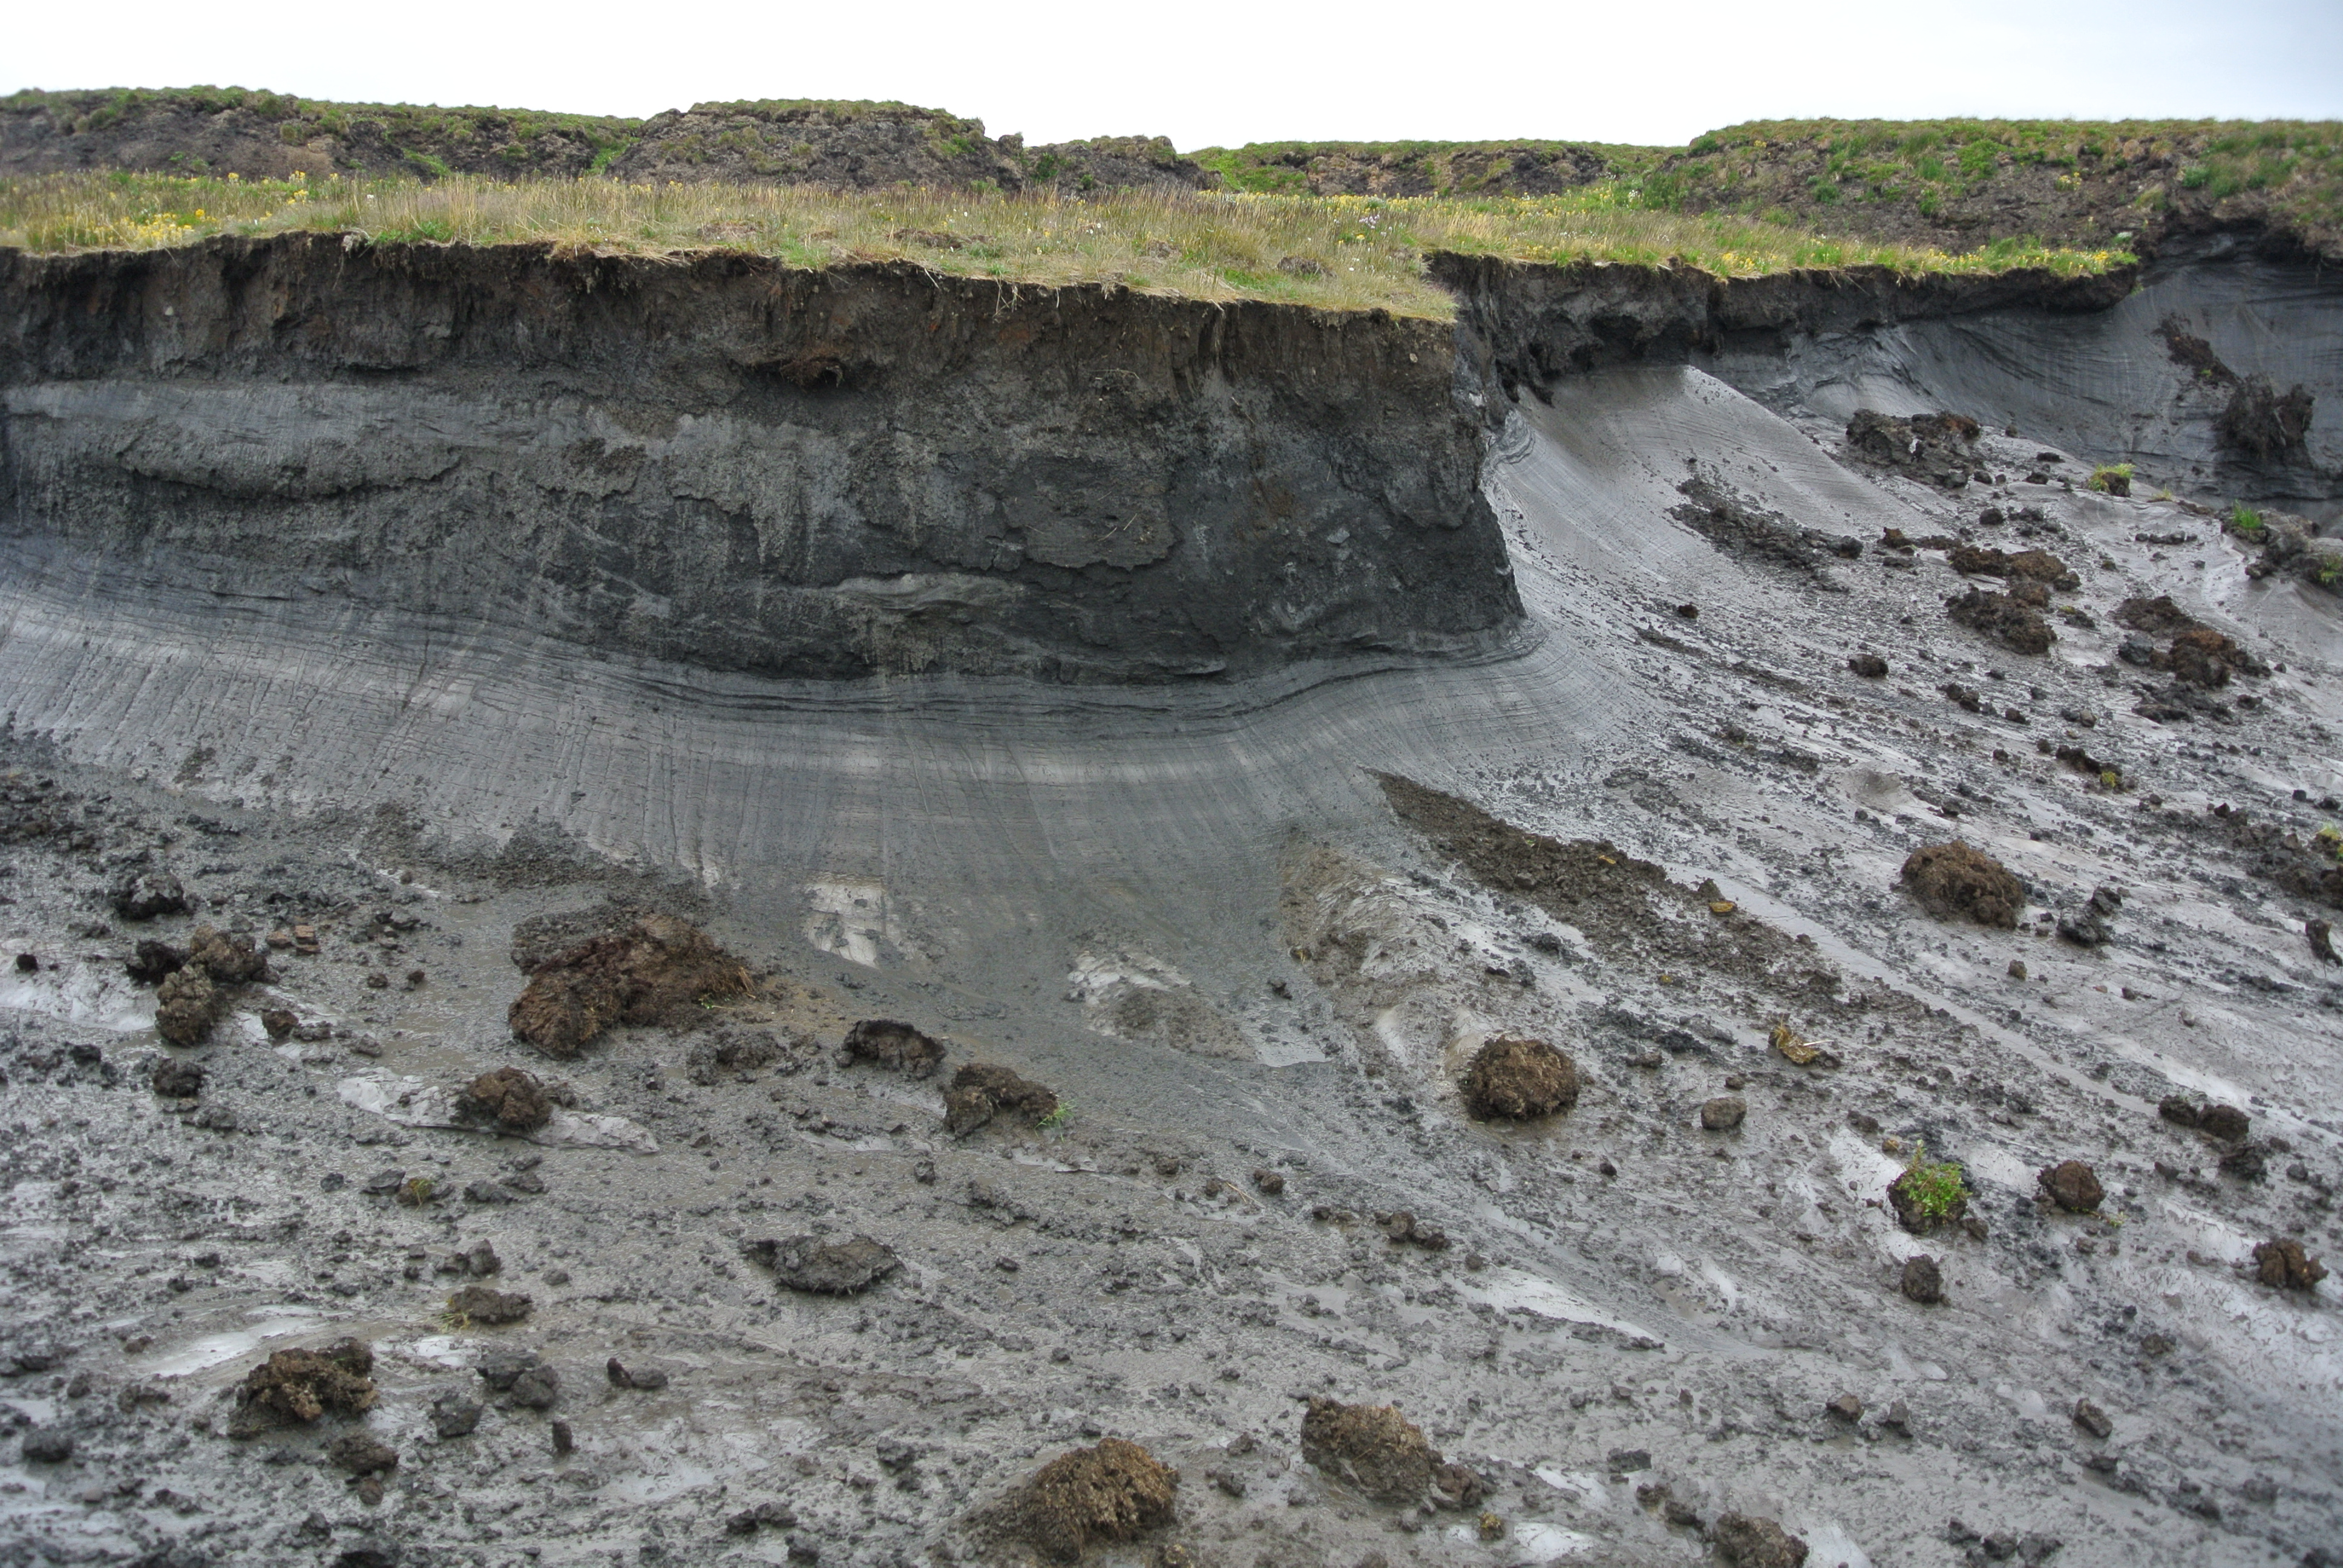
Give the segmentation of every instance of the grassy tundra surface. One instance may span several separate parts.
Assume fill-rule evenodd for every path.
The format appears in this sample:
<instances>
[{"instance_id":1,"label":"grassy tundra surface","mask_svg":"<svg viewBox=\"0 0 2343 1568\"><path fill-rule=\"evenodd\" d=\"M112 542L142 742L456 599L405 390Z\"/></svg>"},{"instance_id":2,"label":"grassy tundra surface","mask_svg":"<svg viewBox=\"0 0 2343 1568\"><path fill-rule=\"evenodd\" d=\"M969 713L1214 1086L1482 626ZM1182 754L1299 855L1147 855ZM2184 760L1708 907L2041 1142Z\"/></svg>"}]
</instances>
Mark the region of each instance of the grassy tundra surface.
<instances>
[{"instance_id":1,"label":"grassy tundra surface","mask_svg":"<svg viewBox=\"0 0 2343 1568\"><path fill-rule=\"evenodd\" d=\"M0 179L0 245L40 253L180 246L216 235L259 236L298 229L342 234L367 243L542 243L646 256L727 248L775 256L796 266L904 258L940 273L1049 286L1101 283L1206 299L1253 298L1449 319L1453 301L1424 277L1424 253L1439 248L1535 261L1682 262L1724 276L1875 264L1908 272L1990 273L2031 266L2074 276L2131 261L2125 250L2056 248L2009 239L1960 254L1919 246L1827 238L1755 217L1671 212L1636 206L1610 184L1548 196L1401 197L1124 190L1089 196L908 190L847 192L767 185L630 184L598 179L501 182L458 176L433 181L184 176L114 171Z\"/></svg>"}]
</instances>

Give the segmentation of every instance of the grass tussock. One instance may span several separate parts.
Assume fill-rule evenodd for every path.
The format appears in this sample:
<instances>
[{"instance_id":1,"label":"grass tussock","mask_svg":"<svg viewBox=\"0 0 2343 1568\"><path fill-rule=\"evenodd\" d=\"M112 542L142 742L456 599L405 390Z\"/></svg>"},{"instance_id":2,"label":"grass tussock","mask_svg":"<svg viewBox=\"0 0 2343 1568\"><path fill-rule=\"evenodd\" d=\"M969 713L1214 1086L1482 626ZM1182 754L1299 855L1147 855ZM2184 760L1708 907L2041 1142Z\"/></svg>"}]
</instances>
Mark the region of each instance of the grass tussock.
<instances>
[{"instance_id":1,"label":"grass tussock","mask_svg":"<svg viewBox=\"0 0 2343 1568\"><path fill-rule=\"evenodd\" d=\"M1204 299L1260 299L1449 319L1454 302L1424 276L1424 254L1441 248L1539 262L1681 263L1728 276L1874 264L1908 272L1988 273L2034 266L2068 276L2097 272L2132 258L2123 251L2056 249L2015 240L1965 253L1824 236L1755 218L1648 209L1607 185L1554 196L1467 199L1124 191L1086 197L910 190L844 193L809 188L697 184L633 185L604 180L246 180L111 172L0 180L0 245L41 253L181 246L216 235L261 236L301 229L343 234L365 243L545 243L618 254L668 256L714 249L764 254L801 267L902 258L943 274L1052 286L1100 283Z\"/></svg>"}]
</instances>

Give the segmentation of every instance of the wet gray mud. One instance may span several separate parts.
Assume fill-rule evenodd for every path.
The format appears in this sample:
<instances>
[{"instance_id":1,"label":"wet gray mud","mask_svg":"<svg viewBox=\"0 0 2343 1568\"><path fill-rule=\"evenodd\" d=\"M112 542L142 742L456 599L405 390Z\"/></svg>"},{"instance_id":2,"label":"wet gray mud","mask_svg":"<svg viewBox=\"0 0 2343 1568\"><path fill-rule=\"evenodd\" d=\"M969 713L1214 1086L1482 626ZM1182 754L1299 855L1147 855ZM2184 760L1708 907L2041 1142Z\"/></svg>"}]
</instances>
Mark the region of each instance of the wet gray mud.
<instances>
[{"instance_id":1,"label":"wet gray mud","mask_svg":"<svg viewBox=\"0 0 2343 1568\"><path fill-rule=\"evenodd\" d=\"M529 542L508 548L481 501L431 548L432 477L303 487L325 422L343 452L414 450L420 423L342 427L359 397L438 395L433 369L317 371L332 398L238 385L233 353L126 371L133 331L9 360L0 998L8 1191L0 1561L183 1563L945 1563L1026 1553L997 1525L1021 1481L1070 1449L1125 1438L1179 1473L1169 1520L1087 1547L1091 1561L1266 1564L1756 1562L1774 1522L1821 1564L2322 1563L2343 1538L2343 1373L2335 1282L2260 1266L2271 1240L2334 1259L2343 980L2309 930L2338 912L2338 598L2218 524L2221 401L2177 371L2162 323L2189 298L2228 372L2333 396L2334 296L2209 262L2107 300L1969 299L1842 318L1812 297L1755 319L1741 297L1471 283L1458 352L1386 336L1344 352L1437 372L1413 429L1484 432L1478 494L1370 482L1313 349L1261 362L1292 505L1215 512L1155 559L1035 570L1001 554L953 568L1028 607L1138 605L1148 629L1095 635L965 592L922 667L812 679L824 619L759 621L703 658L659 617L615 611L619 511L559 512L560 482L480 477ZM650 913L697 922L754 978L678 1024L617 1024L558 1061L511 1037L520 968ZM1393 1501L1302 1452L1308 1397L1396 1406L1473 1479ZM268 974L223 985L206 1041L166 1047L127 961L206 925L261 944ZM370 1345L372 1405L261 1431L235 1392L273 1351ZM1474 1121L1458 1088L1485 1040L1542 1038L1573 1058L1577 1101L1546 1121ZM2015 927L1936 919L1898 884L1912 851L1958 838L2023 883ZM1976 418L1956 489L1849 447L1853 408ZM1280 620L1266 585L1217 622L1191 547L1220 527L1312 598ZM1887 1191L1919 1151L1963 1168L1966 1209L1916 1234ZM965 1064L1001 1066L1053 1091L953 1134L945 1104ZM537 1127L461 1121L459 1091L508 1064L552 1086ZM2313 522L2333 496L2328 417L2264 475ZM738 394L743 428L847 418L819 377ZM2027 655L1946 614L1976 589L2056 633ZM896 1020L944 1043L944 1061L840 1050L860 1020ZM167 870L190 907L134 922L113 894ZM2097 1172L2096 1211L2054 1203L2036 1173L2075 1159ZM819 596L865 568L797 558L761 580ZM874 582L936 565L870 540L880 487L859 491ZM1228 406L1208 347L1160 396ZM1115 427L1062 436L1068 474L1128 451ZM1080 499L996 538L1090 539ZM1240 467L1239 414L1192 450ZM2137 466L2128 498L2083 484L2117 457ZM2133 447L2105 436L2129 409L2166 435ZM2187 663L2181 617L2234 648ZM471 436L447 476L510 463ZM2050 552L2072 588L2006 563ZM226 430L208 478L188 432ZM673 538L667 499L626 524Z\"/></svg>"}]
</instances>

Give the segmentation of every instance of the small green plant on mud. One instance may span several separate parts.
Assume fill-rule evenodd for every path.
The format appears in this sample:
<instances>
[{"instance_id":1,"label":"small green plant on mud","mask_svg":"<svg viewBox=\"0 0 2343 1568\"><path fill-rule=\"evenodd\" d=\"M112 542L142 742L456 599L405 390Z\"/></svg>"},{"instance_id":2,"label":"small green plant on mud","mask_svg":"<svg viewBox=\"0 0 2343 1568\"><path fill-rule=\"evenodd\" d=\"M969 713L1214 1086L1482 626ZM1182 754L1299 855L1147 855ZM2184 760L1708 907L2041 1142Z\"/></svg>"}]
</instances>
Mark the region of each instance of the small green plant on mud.
<instances>
[{"instance_id":1,"label":"small green plant on mud","mask_svg":"<svg viewBox=\"0 0 2343 1568\"><path fill-rule=\"evenodd\" d=\"M1070 1122L1074 1113L1072 1102L1061 1099L1055 1108L1040 1121L1039 1125L1041 1129L1051 1131L1062 1128Z\"/></svg>"},{"instance_id":2,"label":"small green plant on mud","mask_svg":"<svg viewBox=\"0 0 2343 1568\"><path fill-rule=\"evenodd\" d=\"M2087 482L2088 488L2101 493L2117 496L2127 496L2135 467L2128 463L2097 467Z\"/></svg>"},{"instance_id":3,"label":"small green plant on mud","mask_svg":"<svg viewBox=\"0 0 2343 1568\"><path fill-rule=\"evenodd\" d=\"M1960 1209L1970 1195L1966 1186L1962 1166L1952 1162L1932 1162L1927 1160L1925 1141L1916 1141L1912 1156L1900 1183L1914 1213L1926 1223L1944 1221Z\"/></svg>"},{"instance_id":4,"label":"small green plant on mud","mask_svg":"<svg viewBox=\"0 0 2343 1568\"><path fill-rule=\"evenodd\" d=\"M2252 538L2258 538L2264 531L2265 524L2260 514L2239 503L2233 505L2227 519L2227 528L2236 533Z\"/></svg>"}]
</instances>

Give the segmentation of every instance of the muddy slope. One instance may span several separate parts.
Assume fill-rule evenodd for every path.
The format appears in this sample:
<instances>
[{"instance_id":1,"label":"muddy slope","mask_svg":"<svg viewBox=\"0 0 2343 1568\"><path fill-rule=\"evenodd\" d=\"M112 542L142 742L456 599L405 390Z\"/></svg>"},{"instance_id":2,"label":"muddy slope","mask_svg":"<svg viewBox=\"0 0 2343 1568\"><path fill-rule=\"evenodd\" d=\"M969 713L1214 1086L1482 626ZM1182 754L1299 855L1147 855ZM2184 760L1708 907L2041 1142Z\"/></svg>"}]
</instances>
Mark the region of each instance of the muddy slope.
<instances>
[{"instance_id":1,"label":"muddy slope","mask_svg":"<svg viewBox=\"0 0 2343 1568\"><path fill-rule=\"evenodd\" d=\"M1451 334L1434 323L949 280L902 265L809 274L759 259L709 256L676 263L555 256L542 248L349 247L332 236L297 236L137 256L0 259L5 424L0 528L31 571L403 608L731 670L827 676L940 669L1073 679L1210 675L1344 654L1461 652L1505 636L1519 618L1501 538L1476 488L1479 434L1452 394Z\"/></svg>"}]
</instances>

